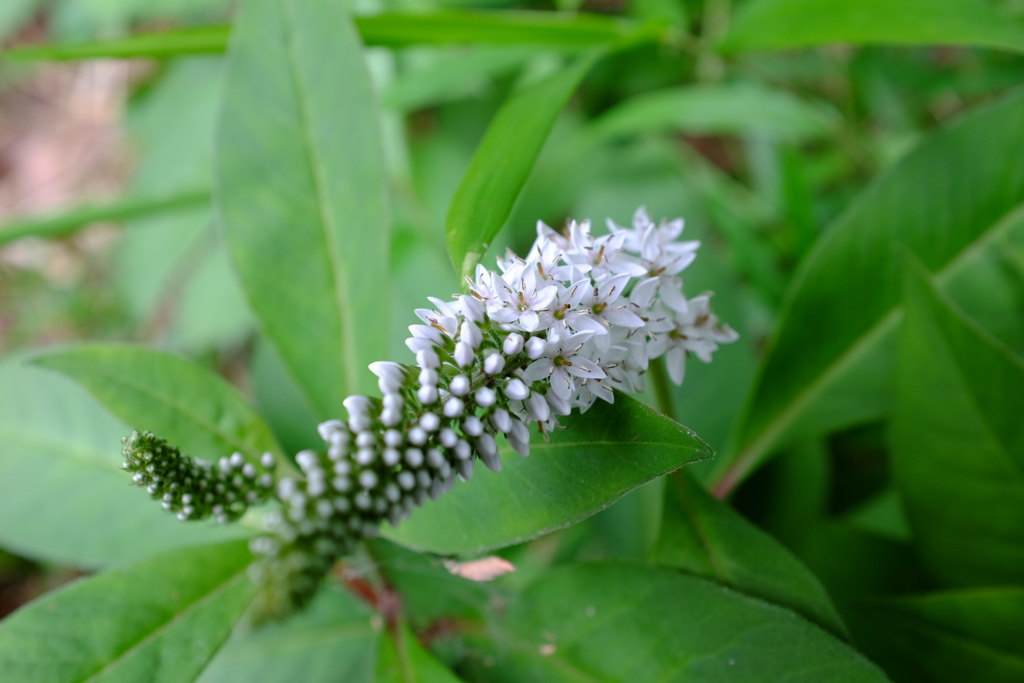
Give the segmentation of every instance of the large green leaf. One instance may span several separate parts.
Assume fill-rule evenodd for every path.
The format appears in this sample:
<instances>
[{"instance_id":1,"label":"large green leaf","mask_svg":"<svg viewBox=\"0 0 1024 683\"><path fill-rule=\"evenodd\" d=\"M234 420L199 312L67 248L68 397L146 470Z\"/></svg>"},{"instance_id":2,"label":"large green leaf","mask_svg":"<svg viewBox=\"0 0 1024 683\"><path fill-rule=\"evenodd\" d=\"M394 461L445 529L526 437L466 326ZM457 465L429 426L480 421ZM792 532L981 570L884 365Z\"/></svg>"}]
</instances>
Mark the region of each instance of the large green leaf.
<instances>
[{"instance_id":1,"label":"large green leaf","mask_svg":"<svg viewBox=\"0 0 1024 683\"><path fill-rule=\"evenodd\" d=\"M375 671L383 624L373 611L351 594L332 586L323 588L308 608L284 622L265 625L254 631L237 632L231 637L198 679L198 683L239 683L300 681L304 683L372 683L376 680Z\"/></svg>"},{"instance_id":2,"label":"large green leaf","mask_svg":"<svg viewBox=\"0 0 1024 683\"><path fill-rule=\"evenodd\" d=\"M617 394L614 407L601 402L583 415L566 420L567 429L553 432L550 442L533 443L530 457L523 459L506 447L503 451L504 470L497 474L479 465L472 481L457 486L454 491L416 511L409 520L384 533L395 541L416 549L442 553L475 553L520 542L572 524L606 507L629 491L657 477L712 455L711 451L693 432L626 395Z\"/></svg>"},{"instance_id":3,"label":"large green leaf","mask_svg":"<svg viewBox=\"0 0 1024 683\"><path fill-rule=\"evenodd\" d=\"M239 278L255 313L320 419L341 415L345 395L372 392L377 384L366 366L378 358L388 339L388 261L389 221L378 117L360 42L341 0L255 0L243 6L232 41L217 147L215 196Z\"/></svg>"},{"instance_id":4,"label":"large green leaf","mask_svg":"<svg viewBox=\"0 0 1024 683\"><path fill-rule=\"evenodd\" d=\"M614 137L645 132L682 132L694 134L741 134L758 133L777 138L790 140L811 138L827 134L835 122L834 117L828 109L801 99L784 91L750 83L710 84L667 88L632 97L604 114L593 123L592 133L605 137Z\"/></svg>"},{"instance_id":5,"label":"large green leaf","mask_svg":"<svg viewBox=\"0 0 1024 683\"><path fill-rule=\"evenodd\" d=\"M513 95L496 114L477 150L452 200L446 220L446 235L448 248L453 264L460 273L470 275L489 247L491 241L505 223L520 192L525 184L558 115L575 89L602 52L596 51L579 59L571 65Z\"/></svg>"},{"instance_id":6,"label":"large green leaf","mask_svg":"<svg viewBox=\"0 0 1024 683\"><path fill-rule=\"evenodd\" d=\"M832 43L936 44L972 45L1024 52L1024 25L1003 16L988 3L971 0L801 0L756 0L743 7L737 16L722 46L726 50L788 49Z\"/></svg>"},{"instance_id":7,"label":"large green leaf","mask_svg":"<svg viewBox=\"0 0 1024 683\"><path fill-rule=\"evenodd\" d=\"M403 623L399 623L395 629L382 639L377 671L377 683L459 683L460 679L456 676L419 643L416 638Z\"/></svg>"},{"instance_id":8,"label":"large green leaf","mask_svg":"<svg viewBox=\"0 0 1024 683\"><path fill-rule=\"evenodd\" d=\"M1024 363L968 320L928 284L927 275L910 266L907 279L906 302L907 312L901 339L891 439L893 470L919 550L929 570L947 584L961 586L1024 582L1024 425L1020 418L1020 398L1024 393Z\"/></svg>"},{"instance_id":9,"label":"large green leaf","mask_svg":"<svg viewBox=\"0 0 1024 683\"><path fill-rule=\"evenodd\" d=\"M814 575L775 540L749 523L739 514L715 499L690 477L681 472L672 477L666 492L661 532L653 550L654 561L722 584L749 595L791 609L839 637L847 637L846 630L827 593Z\"/></svg>"},{"instance_id":10,"label":"large green leaf","mask_svg":"<svg viewBox=\"0 0 1024 683\"><path fill-rule=\"evenodd\" d=\"M51 372L25 366L18 358L9 358L0 363L0 465L0 546L36 560L89 569L134 560L162 550L235 537L245 530L233 527L181 523L129 483L131 477L121 470L120 440L128 431L72 382Z\"/></svg>"},{"instance_id":11,"label":"large green leaf","mask_svg":"<svg viewBox=\"0 0 1024 683\"><path fill-rule=\"evenodd\" d=\"M252 559L243 541L179 550L73 583L30 603L0 623L0 666L5 683L151 681L191 683L228 636L255 591L244 570Z\"/></svg>"},{"instance_id":12,"label":"large green leaf","mask_svg":"<svg viewBox=\"0 0 1024 683\"><path fill-rule=\"evenodd\" d=\"M626 36L637 30L634 22L591 14L515 11L490 12L439 11L428 13L388 13L352 18L366 45L394 47L423 44L477 43L546 45L561 47L578 47L605 44ZM4 55L18 59L68 60L107 57L124 58L147 57L166 57L223 52L228 45L230 26L209 26L139 34L127 37L87 43L38 45L9 50Z\"/></svg>"},{"instance_id":13,"label":"large green leaf","mask_svg":"<svg viewBox=\"0 0 1024 683\"><path fill-rule=\"evenodd\" d=\"M910 597L857 600L849 610L851 627L866 653L900 683L927 681L938 683L1001 683L1024 680L1024 653L1019 635L1024 631L1024 587L1003 587L936 593Z\"/></svg>"},{"instance_id":14,"label":"large green leaf","mask_svg":"<svg viewBox=\"0 0 1024 683\"><path fill-rule=\"evenodd\" d=\"M449 619L480 620L495 591L493 584L470 581L453 574L445 567L442 559L435 556L414 552L384 539L368 540L365 545L378 571L385 579L402 597L403 611L413 629L422 630L442 620Z\"/></svg>"},{"instance_id":15,"label":"large green leaf","mask_svg":"<svg viewBox=\"0 0 1024 683\"><path fill-rule=\"evenodd\" d=\"M171 354L143 347L112 345L85 345L36 357L33 361L38 365L62 372L83 386L115 415L135 429L152 431L194 457L216 459L237 451L250 460L257 463L264 452L279 454L280 450L268 426L231 385L203 368Z\"/></svg>"},{"instance_id":16,"label":"large green leaf","mask_svg":"<svg viewBox=\"0 0 1024 683\"><path fill-rule=\"evenodd\" d=\"M891 370L895 353L895 331L902 315L900 274L904 252L910 250L934 273L933 280L952 292L971 288L971 271L1004 235L1024 228L1024 160L1005 151L1024 147L1024 93L1017 92L994 104L973 112L937 133L875 182L834 224L803 262L791 286L782 319L748 405L747 416L727 457L718 465L716 493L725 495L777 447L795 438L881 417L888 411Z\"/></svg>"},{"instance_id":17,"label":"large green leaf","mask_svg":"<svg viewBox=\"0 0 1024 683\"><path fill-rule=\"evenodd\" d=\"M14 221L0 226L0 245L26 237L38 237L53 238L65 236L99 221L120 221L157 214L173 213L183 209L189 209L209 203L210 195L208 190L175 193L164 197L127 198L100 205L79 207L56 215Z\"/></svg>"},{"instance_id":18,"label":"large green leaf","mask_svg":"<svg viewBox=\"0 0 1024 683\"><path fill-rule=\"evenodd\" d=\"M510 605L506 616L496 621L497 664L487 670L489 681L587 681L727 681L734 683L774 681L843 682L887 680L870 662L837 639L789 611L692 576L638 565L602 564L569 566L547 574Z\"/></svg>"}]
</instances>

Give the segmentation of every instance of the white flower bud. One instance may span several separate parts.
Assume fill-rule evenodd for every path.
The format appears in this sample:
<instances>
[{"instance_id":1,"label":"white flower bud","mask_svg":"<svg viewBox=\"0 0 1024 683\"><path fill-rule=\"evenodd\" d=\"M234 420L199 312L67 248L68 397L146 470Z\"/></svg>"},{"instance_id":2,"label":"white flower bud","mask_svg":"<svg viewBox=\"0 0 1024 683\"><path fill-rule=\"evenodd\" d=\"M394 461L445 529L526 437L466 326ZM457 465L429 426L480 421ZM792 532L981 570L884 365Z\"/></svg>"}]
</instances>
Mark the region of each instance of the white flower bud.
<instances>
[{"instance_id":1,"label":"white flower bud","mask_svg":"<svg viewBox=\"0 0 1024 683\"><path fill-rule=\"evenodd\" d=\"M458 366L464 368L469 367L473 364L475 357L474 349L467 343L462 341L456 343L453 357Z\"/></svg>"},{"instance_id":2,"label":"white flower bud","mask_svg":"<svg viewBox=\"0 0 1024 683\"><path fill-rule=\"evenodd\" d=\"M534 419L541 421L547 420L550 416L550 407L542 394L534 392L526 399L525 404L528 411Z\"/></svg>"},{"instance_id":3,"label":"white flower bud","mask_svg":"<svg viewBox=\"0 0 1024 683\"><path fill-rule=\"evenodd\" d=\"M496 430L502 433L508 433L512 427L512 419L506 410L499 408L493 412L489 418L489 420Z\"/></svg>"},{"instance_id":4,"label":"white flower bud","mask_svg":"<svg viewBox=\"0 0 1024 683\"><path fill-rule=\"evenodd\" d=\"M526 343L525 347L528 358L535 360L543 356L547 347L547 342L542 337L536 336L530 338Z\"/></svg>"},{"instance_id":5,"label":"white flower bud","mask_svg":"<svg viewBox=\"0 0 1024 683\"><path fill-rule=\"evenodd\" d=\"M350 417L349 422L349 428L355 432L365 431L371 428L372 424L372 420L368 415L362 414L357 414Z\"/></svg>"},{"instance_id":6,"label":"white flower bud","mask_svg":"<svg viewBox=\"0 0 1024 683\"><path fill-rule=\"evenodd\" d=\"M404 400L400 394L396 393L386 393L383 398L383 406L385 410L401 410L404 405Z\"/></svg>"},{"instance_id":7,"label":"white flower bud","mask_svg":"<svg viewBox=\"0 0 1024 683\"><path fill-rule=\"evenodd\" d=\"M453 448L458 440L457 434L450 428L447 427L442 429L438 437L441 444L446 448Z\"/></svg>"},{"instance_id":8,"label":"white flower bud","mask_svg":"<svg viewBox=\"0 0 1024 683\"><path fill-rule=\"evenodd\" d=\"M505 358L500 352L490 353L485 359L483 368L485 373L492 375L497 375L503 371L505 364Z\"/></svg>"},{"instance_id":9,"label":"white flower bud","mask_svg":"<svg viewBox=\"0 0 1024 683\"><path fill-rule=\"evenodd\" d=\"M378 478L375 472L371 470L365 470L359 474L359 484L365 489L371 489L375 487L378 482Z\"/></svg>"},{"instance_id":10,"label":"white flower bud","mask_svg":"<svg viewBox=\"0 0 1024 683\"><path fill-rule=\"evenodd\" d=\"M416 479L414 473L407 471L402 471L397 476L397 482L400 487L405 490L412 490L416 484Z\"/></svg>"},{"instance_id":11,"label":"white flower bud","mask_svg":"<svg viewBox=\"0 0 1024 683\"><path fill-rule=\"evenodd\" d=\"M519 378L513 378L506 383L502 391L509 400L524 400L531 394L529 389Z\"/></svg>"},{"instance_id":12,"label":"white flower bud","mask_svg":"<svg viewBox=\"0 0 1024 683\"><path fill-rule=\"evenodd\" d=\"M383 434L383 439L386 446L394 448L401 446L404 440L404 438L401 432L395 429L389 429Z\"/></svg>"},{"instance_id":13,"label":"white flower bud","mask_svg":"<svg viewBox=\"0 0 1024 683\"><path fill-rule=\"evenodd\" d=\"M433 349L416 352L416 361L418 366L422 368L436 368L440 366L440 360L436 352Z\"/></svg>"},{"instance_id":14,"label":"white flower bud","mask_svg":"<svg viewBox=\"0 0 1024 683\"><path fill-rule=\"evenodd\" d=\"M454 450L456 457L460 460L465 460L470 458L472 454L472 450L469 443L465 439L460 439L455 445Z\"/></svg>"},{"instance_id":15,"label":"white flower bud","mask_svg":"<svg viewBox=\"0 0 1024 683\"><path fill-rule=\"evenodd\" d=\"M368 448L376 444L376 439L374 433L370 431L359 432L356 438L356 446L359 448Z\"/></svg>"},{"instance_id":16,"label":"white flower bud","mask_svg":"<svg viewBox=\"0 0 1024 683\"><path fill-rule=\"evenodd\" d=\"M345 423L338 419L333 419L320 423L317 427L318 433L325 442L329 442L333 433L336 431L345 429Z\"/></svg>"},{"instance_id":17,"label":"white flower bud","mask_svg":"<svg viewBox=\"0 0 1024 683\"><path fill-rule=\"evenodd\" d=\"M506 355L516 355L522 350L524 343L524 338L520 334L513 332L507 336L503 342L503 350Z\"/></svg>"},{"instance_id":18,"label":"white flower bud","mask_svg":"<svg viewBox=\"0 0 1024 683\"><path fill-rule=\"evenodd\" d=\"M376 458L376 451L371 448L362 448L358 450L354 459L360 465L365 467L373 463Z\"/></svg>"},{"instance_id":19,"label":"white flower bud","mask_svg":"<svg viewBox=\"0 0 1024 683\"><path fill-rule=\"evenodd\" d=\"M479 418L473 415L471 415L464 419L461 424L463 431L470 436L479 436L483 431L483 425Z\"/></svg>"},{"instance_id":20,"label":"white flower bud","mask_svg":"<svg viewBox=\"0 0 1024 683\"><path fill-rule=\"evenodd\" d=\"M303 450L296 454L295 459L302 471L307 472L312 468L316 467L318 459L317 454L311 450Z\"/></svg>"},{"instance_id":21,"label":"white flower bud","mask_svg":"<svg viewBox=\"0 0 1024 683\"><path fill-rule=\"evenodd\" d=\"M261 457L260 462L263 467L269 469L275 467L276 460L272 453L266 451ZM340 423L340 420L336 420L332 422Z\"/></svg>"},{"instance_id":22,"label":"white flower bud","mask_svg":"<svg viewBox=\"0 0 1024 683\"><path fill-rule=\"evenodd\" d=\"M401 453L395 448L385 448L382 453L382 460L385 465L389 467L393 467L399 463L401 459Z\"/></svg>"},{"instance_id":23,"label":"white flower bud","mask_svg":"<svg viewBox=\"0 0 1024 683\"><path fill-rule=\"evenodd\" d=\"M402 419L402 414L400 409L385 408L381 414L380 419L381 422L384 426L391 427L398 425Z\"/></svg>"},{"instance_id":24,"label":"white flower bud","mask_svg":"<svg viewBox=\"0 0 1024 683\"><path fill-rule=\"evenodd\" d=\"M410 429L407 435L407 440L411 443L417 446L420 446L426 443L427 438L427 434L425 430L418 426Z\"/></svg>"},{"instance_id":25,"label":"white flower bud","mask_svg":"<svg viewBox=\"0 0 1024 683\"><path fill-rule=\"evenodd\" d=\"M465 482L471 480L473 475L475 462L471 459L461 461L456 465L456 469L461 479Z\"/></svg>"},{"instance_id":26,"label":"white flower bud","mask_svg":"<svg viewBox=\"0 0 1024 683\"><path fill-rule=\"evenodd\" d=\"M464 414L465 406L462 400L453 396L446 401L443 409L445 416L455 419L460 417Z\"/></svg>"},{"instance_id":27,"label":"white flower bud","mask_svg":"<svg viewBox=\"0 0 1024 683\"><path fill-rule=\"evenodd\" d=\"M405 451L405 460L408 465L413 468L417 468L422 465L424 456L421 450L414 448L410 448Z\"/></svg>"},{"instance_id":28,"label":"white flower bud","mask_svg":"<svg viewBox=\"0 0 1024 683\"><path fill-rule=\"evenodd\" d=\"M440 419L436 414L429 412L422 414L420 419L419 426L427 432L435 432L440 426Z\"/></svg>"},{"instance_id":29,"label":"white flower bud","mask_svg":"<svg viewBox=\"0 0 1024 683\"><path fill-rule=\"evenodd\" d=\"M450 381L449 390L454 396L462 397L469 393L471 386L470 380L464 375L457 375Z\"/></svg>"},{"instance_id":30,"label":"white flower bud","mask_svg":"<svg viewBox=\"0 0 1024 683\"><path fill-rule=\"evenodd\" d=\"M426 452L426 460L429 465L435 469L439 469L443 467L446 462L441 452L435 449L428 449Z\"/></svg>"},{"instance_id":31,"label":"white flower bud","mask_svg":"<svg viewBox=\"0 0 1024 683\"><path fill-rule=\"evenodd\" d=\"M424 384L417 391L417 396L421 403L425 405L428 405L435 402L439 397L437 386Z\"/></svg>"},{"instance_id":32,"label":"white flower bud","mask_svg":"<svg viewBox=\"0 0 1024 683\"><path fill-rule=\"evenodd\" d=\"M475 403L482 408L487 408L494 405L496 398L495 392L490 387L480 387L474 394Z\"/></svg>"}]
</instances>

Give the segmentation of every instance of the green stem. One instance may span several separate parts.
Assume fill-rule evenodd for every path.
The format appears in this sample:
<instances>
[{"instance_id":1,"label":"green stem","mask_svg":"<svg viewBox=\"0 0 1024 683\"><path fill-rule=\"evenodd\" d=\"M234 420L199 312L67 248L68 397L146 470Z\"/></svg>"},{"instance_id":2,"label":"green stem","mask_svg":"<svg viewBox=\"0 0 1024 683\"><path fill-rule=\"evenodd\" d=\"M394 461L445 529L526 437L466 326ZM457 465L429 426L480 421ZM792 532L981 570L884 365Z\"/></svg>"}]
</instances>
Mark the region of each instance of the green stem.
<instances>
[{"instance_id":1,"label":"green stem","mask_svg":"<svg viewBox=\"0 0 1024 683\"><path fill-rule=\"evenodd\" d=\"M675 411L671 388L664 359L659 357L650 361L648 375L650 377L659 410L665 415L675 420Z\"/></svg>"}]
</instances>

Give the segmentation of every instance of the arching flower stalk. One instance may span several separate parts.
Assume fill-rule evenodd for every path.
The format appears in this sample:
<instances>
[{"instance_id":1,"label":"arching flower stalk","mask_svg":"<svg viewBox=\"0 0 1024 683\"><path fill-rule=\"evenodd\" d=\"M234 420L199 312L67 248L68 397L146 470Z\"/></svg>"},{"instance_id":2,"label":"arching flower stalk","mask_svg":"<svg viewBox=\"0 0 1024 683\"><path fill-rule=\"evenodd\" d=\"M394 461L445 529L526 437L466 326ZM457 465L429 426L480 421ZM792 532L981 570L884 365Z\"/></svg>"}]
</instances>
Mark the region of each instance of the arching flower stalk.
<instances>
[{"instance_id":1,"label":"arching flower stalk","mask_svg":"<svg viewBox=\"0 0 1024 683\"><path fill-rule=\"evenodd\" d=\"M615 390L642 391L649 360L666 354L671 378L681 383L688 352L707 362L718 345L734 341L738 335L709 311L710 294L687 300L679 273L694 260L698 242L676 242L684 227L681 219L656 225L641 208L628 229L610 223L608 235L593 236L588 222L572 222L563 234L539 222L537 239L525 259L510 253L498 260L500 273L478 266L474 278L467 278L470 293L447 301L429 298L435 308L415 311L422 323L411 326L406 344L415 355L415 365L382 361L371 364L383 397L350 396L343 401L348 416L318 425L326 449L302 451L295 457L304 477L280 479L275 492L283 506L265 518L270 534L254 540L251 547L261 558L251 572L262 587L260 612L268 616L282 615L306 603L336 559L352 551L360 539L376 535L383 520L397 525L418 506L451 490L457 478L471 480L477 461L496 472L501 469L498 440L503 437L521 456L529 455L531 425L544 437L575 409L585 412L598 399L613 403Z\"/></svg>"}]
</instances>

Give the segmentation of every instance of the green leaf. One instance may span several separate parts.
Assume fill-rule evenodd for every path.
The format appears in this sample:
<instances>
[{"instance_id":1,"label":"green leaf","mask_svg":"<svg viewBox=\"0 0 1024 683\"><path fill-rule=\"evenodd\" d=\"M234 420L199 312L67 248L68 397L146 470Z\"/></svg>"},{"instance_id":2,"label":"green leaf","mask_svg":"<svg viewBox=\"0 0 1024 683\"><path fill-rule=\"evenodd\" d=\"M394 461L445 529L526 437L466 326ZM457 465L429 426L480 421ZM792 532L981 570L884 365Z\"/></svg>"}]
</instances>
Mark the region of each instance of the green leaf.
<instances>
[{"instance_id":1,"label":"green leaf","mask_svg":"<svg viewBox=\"0 0 1024 683\"><path fill-rule=\"evenodd\" d=\"M209 203L210 193L206 190L178 193L163 197L128 198L105 204L79 207L56 215L14 221L0 226L0 246L25 237L57 238L66 236L94 223L104 221L120 221L159 214L170 213L183 209L189 209Z\"/></svg>"},{"instance_id":2,"label":"green leaf","mask_svg":"<svg viewBox=\"0 0 1024 683\"><path fill-rule=\"evenodd\" d=\"M407 112L428 106L478 95L488 87L492 78L507 72L511 72L539 54L535 46L483 46L475 49L445 55L425 66L402 73L382 92L382 106L396 111Z\"/></svg>"},{"instance_id":3,"label":"green leaf","mask_svg":"<svg viewBox=\"0 0 1024 683\"><path fill-rule=\"evenodd\" d=\"M1024 576L1024 429L1018 408L1024 388L1024 363L959 313L927 280L927 274L909 266L906 284L906 314L901 340L891 438L893 470L921 556L931 573L950 586L970 586L1020 582Z\"/></svg>"},{"instance_id":4,"label":"green leaf","mask_svg":"<svg viewBox=\"0 0 1024 683\"><path fill-rule=\"evenodd\" d=\"M784 91L752 83L708 84L669 88L638 95L611 109L593 123L593 132L603 137L616 137L648 132L683 132L701 135L714 134L731 135L757 133L780 139L797 140L819 137L828 133L837 121L829 110L796 97Z\"/></svg>"},{"instance_id":5,"label":"green leaf","mask_svg":"<svg viewBox=\"0 0 1024 683\"><path fill-rule=\"evenodd\" d=\"M388 267L389 221L378 117L361 45L341 0L256 0L244 4L232 42L217 144L215 196L236 269L247 296L264 329L320 420L342 415L342 400L349 394L375 392L376 381L367 368L388 346Z\"/></svg>"},{"instance_id":6,"label":"green leaf","mask_svg":"<svg viewBox=\"0 0 1024 683\"><path fill-rule=\"evenodd\" d=\"M953 294L971 287L970 271L1004 235L1024 227L1024 167L1005 150L1024 146L1024 93L1019 91L994 104L975 111L937 133L875 182L828 230L802 264L791 285L779 327L748 403L747 415L726 458L718 464L716 493L725 495L776 448L800 437L883 417L889 408L891 368L895 357L895 332L902 314L900 275L904 251L911 251L934 273L933 280Z\"/></svg>"},{"instance_id":7,"label":"green leaf","mask_svg":"<svg viewBox=\"0 0 1024 683\"><path fill-rule=\"evenodd\" d=\"M441 559L409 550L380 538L366 541L366 545L377 569L391 586L402 596L403 611L414 629L421 630L442 619L480 620L493 593L488 584L468 580L452 574L443 564Z\"/></svg>"},{"instance_id":8,"label":"green leaf","mask_svg":"<svg viewBox=\"0 0 1024 683\"><path fill-rule=\"evenodd\" d=\"M851 605L851 626L865 651L898 682L930 681L936 683L997 683L1024 680L1024 652L1021 648L1020 634L1024 628L1024 587L1007 587L936 593L912 597L858 600Z\"/></svg>"},{"instance_id":9,"label":"green leaf","mask_svg":"<svg viewBox=\"0 0 1024 683\"><path fill-rule=\"evenodd\" d=\"M254 631L234 633L198 679L198 683L241 683L291 681L306 683L335 683L339 681L372 683L377 680L374 674L381 635L382 622L370 609L351 594L332 586L323 588L307 609L284 622L265 625Z\"/></svg>"},{"instance_id":10,"label":"green leaf","mask_svg":"<svg viewBox=\"0 0 1024 683\"><path fill-rule=\"evenodd\" d=\"M601 55L603 51L596 51L578 59L574 64L515 94L502 106L489 126L452 200L446 220L446 236L449 253L456 270L464 275L470 275L507 219L561 110L582 79Z\"/></svg>"},{"instance_id":11,"label":"green leaf","mask_svg":"<svg viewBox=\"0 0 1024 683\"><path fill-rule=\"evenodd\" d=\"M419 643L416 638L403 623L399 623L394 633L390 633L382 639L376 679L378 683L459 683L459 679Z\"/></svg>"},{"instance_id":12,"label":"green leaf","mask_svg":"<svg viewBox=\"0 0 1024 683\"><path fill-rule=\"evenodd\" d=\"M16 356L0 363L0 444L0 546L40 561L87 569L138 559L158 551L230 538L246 533L240 526L184 525L133 486L128 475L121 470L120 440L127 430L73 383L55 374L26 366Z\"/></svg>"},{"instance_id":13,"label":"green leaf","mask_svg":"<svg viewBox=\"0 0 1024 683\"><path fill-rule=\"evenodd\" d=\"M661 532L653 550L653 561L721 584L749 595L792 610L837 636L848 639L846 630L827 593L815 576L775 540L749 523L738 513L714 498L689 476L682 472L672 476L666 492Z\"/></svg>"},{"instance_id":14,"label":"green leaf","mask_svg":"<svg viewBox=\"0 0 1024 683\"><path fill-rule=\"evenodd\" d=\"M932 44L969 45L1024 52L1024 25L1002 15L989 4L972 0L795 0L756 0L744 6L737 16L721 47L728 51L790 49L830 43Z\"/></svg>"},{"instance_id":15,"label":"green leaf","mask_svg":"<svg viewBox=\"0 0 1024 683\"><path fill-rule=\"evenodd\" d=\"M488 669L488 680L501 681L729 681L733 683L776 681L885 682L885 677L867 660L840 641L787 610L737 593L702 579L665 570L623 564L601 563L566 567L550 572L509 605L507 616L497 621L497 663Z\"/></svg>"},{"instance_id":16,"label":"green leaf","mask_svg":"<svg viewBox=\"0 0 1024 683\"><path fill-rule=\"evenodd\" d=\"M227 637L255 591L245 572L251 557L244 541L176 551L79 581L48 594L14 613L0 624L0 666L6 683L131 681L192 682Z\"/></svg>"},{"instance_id":17,"label":"green leaf","mask_svg":"<svg viewBox=\"0 0 1024 683\"><path fill-rule=\"evenodd\" d=\"M521 458L508 447L502 450L504 470L497 474L478 466L473 480L416 512L396 529L385 531L385 535L410 548L441 553L474 553L518 543L577 522L606 507L632 489L685 465L712 456L712 452L693 432L626 395L617 394L614 407L601 402L586 413L566 420L566 429L553 432L550 443L533 443L530 458Z\"/></svg>"},{"instance_id":18,"label":"green leaf","mask_svg":"<svg viewBox=\"0 0 1024 683\"><path fill-rule=\"evenodd\" d=\"M206 459L216 459L238 451L249 460L257 463L264 452L281 453L269 428L262 419L228 383L203 368L171 354L142 347L111 345L84 345L39 356L32 361L37 365L59 371L77 381L114 414L134 429L151 431L193 456Z\"/></svg>"},{"instance_id":19,"label":"green leaf","mask_svg":"<svg viewBox=\"0 0 1024 683\"><path fill-rule=\"evenodd\" d=\"M441 11L428 13L388 13L352 18L366 44L371 46L402 47L413 45L463 43L526 44L568 47L581 47L605 44L635 33L636 25L629 21L590 14L517 11L488 12ZM228 46L230 26L217 25L140 34L98 42L61 45L36 45L5 51L3 55L13 59L73 60L106 57L123 58L154 57L158 58L223 52Z\"/></svg>"}]
</instances>

